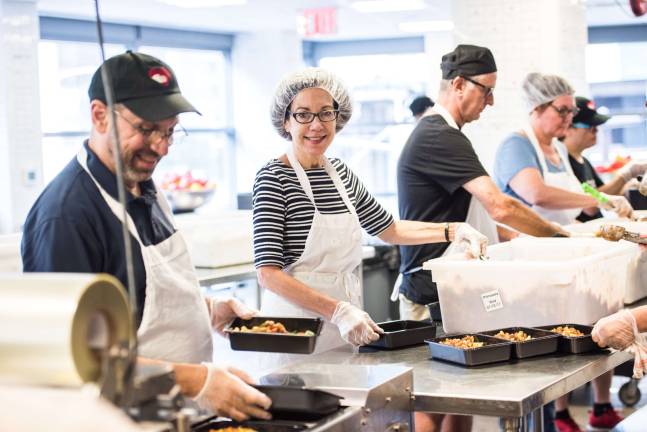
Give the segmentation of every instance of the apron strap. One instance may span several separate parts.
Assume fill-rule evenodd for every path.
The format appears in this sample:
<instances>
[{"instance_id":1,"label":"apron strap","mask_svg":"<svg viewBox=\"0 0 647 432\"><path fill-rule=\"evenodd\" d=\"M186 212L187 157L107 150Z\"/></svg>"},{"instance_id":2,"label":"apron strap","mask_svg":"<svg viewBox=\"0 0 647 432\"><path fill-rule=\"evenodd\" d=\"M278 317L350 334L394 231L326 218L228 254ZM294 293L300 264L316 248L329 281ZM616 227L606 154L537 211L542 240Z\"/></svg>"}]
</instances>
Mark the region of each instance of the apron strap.
<instances>
[{"instance_id":1,"label":"apron strap","mask_svg":"<svg viewBox=\"0 0 647 432\"><path fill-rule=\"evenodd\" d=\"M324 169L331 178L336 189L351 214L357 216L356 211L349 197L346 189L336 169L332 165L328 159L324 155L323 160ZM292 149L291 149L286 152L289 161L296 174L300 184L306 194L311 201L316 210L318 212L310 183L304 170L295 155Z\"/></svg>"},{"instance_id":2,"label":"apron strap","mask_svg":"<svg viewBox=\"0 0 647 432\"><path fill-rule=\"evenodd\" d=\"M543 173L548 173L548 168L546 162L545 156L542 151L535 133L531 126L527 123L523 128L524 132L534 148L538 158L539 162L541 168Z\"/></svg>"},{"instance_id":3,"label":"apron strap","mask_svg":"<svg viewBox=\"0 0 647 432\"><path fill-rule=\"evenodd\" d=\"M77 160L81 166L88 174L98 189L100 193L114 214L122 224L126 224L130 233L137 241L143 250L145 247L141 240L133 220L130 215L126 212L127 220L123 221L123 206L108 193L99 183L89 169L87 163L88 153L83 145L77 154ZM177 227L175 224L170 207L162 191L155 185L156 191L156 199L164 215L171 224L173 228L177 231Z\"/></svg>"},{"instance_id":4,"label":"apron strap","mask_svg":"<svg viewBox=\"0 0 647 432\"><path fill-rule=\"evenodd\" d=\"M310 183L304 170L300 164L294 153L292 149L291 149L286 152L289 161L296 174L298 179L301 186L304 190L306 194L311 201L316 210L316 205L313 193L311 187Z\"/></svg>"}]
</instances>

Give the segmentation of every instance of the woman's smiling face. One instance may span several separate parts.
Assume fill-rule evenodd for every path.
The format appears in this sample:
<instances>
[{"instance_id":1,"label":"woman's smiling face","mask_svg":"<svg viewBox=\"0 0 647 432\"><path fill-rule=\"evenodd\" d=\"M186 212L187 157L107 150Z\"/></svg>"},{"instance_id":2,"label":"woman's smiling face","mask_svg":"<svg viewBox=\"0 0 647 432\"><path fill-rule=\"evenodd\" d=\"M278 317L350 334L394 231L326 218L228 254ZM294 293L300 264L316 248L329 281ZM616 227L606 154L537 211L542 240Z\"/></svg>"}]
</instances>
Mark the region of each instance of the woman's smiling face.
<instances>
[{"instance_id":1,"label":"woman's smiling face","mask_svg":"<svg viewBox=\"0 0 647 432\"><path fill-rule=\"evenodd\" d=\"M289 107L289 112L284 123L285 129L291 136L295 153L299 159L318 161L333 141L335 134L337 120L323 122L316 116L311 123L298 123L291 113L306 112L314 113L316 114L326 110L334 110L334 102L332 97L327 91L320 88L307 88L298 93Z\"/></svg>"}]
</instances>

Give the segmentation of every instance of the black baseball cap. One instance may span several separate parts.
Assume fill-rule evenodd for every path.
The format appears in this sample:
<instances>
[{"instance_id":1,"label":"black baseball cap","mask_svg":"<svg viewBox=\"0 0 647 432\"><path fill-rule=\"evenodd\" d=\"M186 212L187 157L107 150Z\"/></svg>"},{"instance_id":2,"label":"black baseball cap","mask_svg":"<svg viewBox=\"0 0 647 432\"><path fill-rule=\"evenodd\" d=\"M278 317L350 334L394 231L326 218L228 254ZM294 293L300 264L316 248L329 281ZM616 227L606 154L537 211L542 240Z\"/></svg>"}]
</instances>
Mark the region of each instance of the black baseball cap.
<instances>
[{"instance_id":1,"label":"black baseball cap","mask_svg":"<svg viewBox=\"0 0 647 432\"><path fill-rule=\"evenodd\" d=\"M610 117L597 112L594 102L584 97L579 97L575 97L576 105L579 110L578 114L572 118L572 124L575 125L578 123L586 125L590 127L598 126L604 123L610 119Z\"/></svg>"},{"instance_id":2,"label":"black baseball cap","mask_svg":"<svg viewBox=\"0 0 647 432\"><path fill-rule=\"evenodd\" d=\"M193 112L200 114L194 106L186 100L181 93L176 77L169 65L154 57L146 54L133 52L129 50L122 54L112 57L105 61L112 83L115 103L121 103L136 115L147 121L156 122L170 118L185 112ZM100 66L92 77L88 92L90 100L97 99L107 104Z\"/></svg>"},{"instance_id":3,"label":"black baseball cap","mask_svg":"<svg viewBox=\"0 0 647 432\"><path fill-rule=\"evenodd\" d=\"M492 53L488 48L472 45L459 44L453 51L442 56L441 64L442 78L446 80L461 76L469 77L488 73L497 72L497 67Z\"/></svg>"}]
</instances>

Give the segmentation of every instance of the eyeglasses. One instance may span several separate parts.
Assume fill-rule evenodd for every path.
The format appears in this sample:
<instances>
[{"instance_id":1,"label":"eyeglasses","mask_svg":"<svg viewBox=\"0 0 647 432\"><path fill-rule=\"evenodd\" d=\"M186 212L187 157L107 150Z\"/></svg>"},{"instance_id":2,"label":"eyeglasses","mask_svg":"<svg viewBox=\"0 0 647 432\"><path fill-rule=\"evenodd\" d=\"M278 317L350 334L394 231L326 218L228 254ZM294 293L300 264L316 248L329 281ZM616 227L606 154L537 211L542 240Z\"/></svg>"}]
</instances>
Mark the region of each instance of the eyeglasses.
<instances>
[{"instance_id":1,"label":"eyeglasses","mask_svg":"<svg viewBox=\"0 0 647 432\"><path fill-rule=\"evenodd\" d=\"M145 128L140 125L135 124L122 115L120 112L115 110L115 114L125 121L148 141L154 144L156 144L162 141L167 141L169 146L182 142L187 135L188 137L188 132L178 123L175 128L175 129L169 132L163 132L156 127L152 128Z\"/></svg>"},{"instance_id":2,"label":"eyeglasses","mask_svg":"<svg viewBox=\"0 0 647 432\"><path fill-rule=\"evenodd\" d=\"M558 114L561 118L566 118L569 114L573 116L576 116L579 112L580 111L578 107L569 108L565 106L559 108L555 106L551 103L547 104L554 109Z\"/></svg>"},{"instance_id":3,"label":"eyeglasses","mask_svg":"<svg viewBox=\"0 0 647 432\"><path fill-rule=\"evenodd\" d=\"M313 122L316 116L321 122L329 122L335 120L338 116L339 110L323 110L317 113L314 113L306 111L294 112L288 112L295 120L297 122L301 124L307 124Z\"/></svg>"},{"instance_id":4,"label":"eyeglasses","mask_svg":"<svg viewBox=\"0 0 647 432\"><path fill-rule=\"evenodd\" d=\"M479 82L468 77L463 76L462 78L479 87L484 90L484 95L486 99L493 95L494 87L489 87Z\"/></svg>"}]
</instances>

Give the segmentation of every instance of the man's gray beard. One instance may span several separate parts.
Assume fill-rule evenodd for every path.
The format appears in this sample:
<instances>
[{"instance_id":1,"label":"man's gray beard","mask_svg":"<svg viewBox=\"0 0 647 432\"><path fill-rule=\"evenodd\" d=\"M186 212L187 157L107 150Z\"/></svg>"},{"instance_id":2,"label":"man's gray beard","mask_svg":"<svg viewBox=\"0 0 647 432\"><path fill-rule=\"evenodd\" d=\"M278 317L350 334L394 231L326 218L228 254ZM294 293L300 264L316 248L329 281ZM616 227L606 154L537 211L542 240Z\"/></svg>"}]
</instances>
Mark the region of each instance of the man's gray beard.
<instances>
[{"instance_id":1,"label":"man's gray beard","mask_svg":"<svg viewBox=\"0 0 647 432\"><path fill-rule=\"evenodd\" d=\"M123 176L126 183L137 184L148 180L152 177L152 173L146 173L133 170L133 169L126 164L124 164Z\"/></svg>"}]
</instances>

